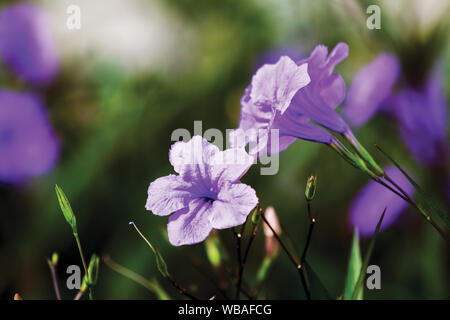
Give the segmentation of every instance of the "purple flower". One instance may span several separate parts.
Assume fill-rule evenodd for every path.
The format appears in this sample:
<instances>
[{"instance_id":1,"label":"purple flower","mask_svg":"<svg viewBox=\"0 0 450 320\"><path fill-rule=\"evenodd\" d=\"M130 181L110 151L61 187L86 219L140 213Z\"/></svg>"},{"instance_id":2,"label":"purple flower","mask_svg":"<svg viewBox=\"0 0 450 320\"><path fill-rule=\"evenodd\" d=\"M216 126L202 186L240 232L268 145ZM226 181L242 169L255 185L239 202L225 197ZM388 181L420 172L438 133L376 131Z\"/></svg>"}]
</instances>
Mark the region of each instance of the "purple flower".
<instances>
[{"instance_id":1,"label":"purple flower","mask_svg":"<svg viewBox=\"0 0 450 320\"><path fill-rule=\"evenodd\" d=\"M9 67L23 79L36 84L46 84L53 78L58 68L58 59L55 45L48 22L45 16L40 9L33 5L24 3L7 7L0 12L0 56Z\"/></svg>"},{"instance_id":2,"label":"purple flower","mask_svg":"<svg viewBox=\"0 0 450 320\"><path fill-rule=\"evenodd\" d=\"M391 93L392 88L397 80L400 68L398 60L394 56L385 53L381 55L360 70L354 78L352 85L349 89L343 113L346 119L352 124L357 127L361 126L369 120L379 109L384 101L388 98Z\"/></svg>"},{"instance_id":3,"label":"purple flower","mask_svg":"<svg viewBox=\"0 0 450 320\"><path fill-rule=\"evenodd\" d=\"M408 205L404 200L383 186L374 181L370 181L358 194L350 207L350 222L351 226L356 227L362 236L372 236L383 211L387 208L381 227L381 229L387 228L394 223L399 215ZM384 169L386 174L394 181L411 197L414 192L414 188L397 168L391 166Z\"/></svg>"},{"instance_id":4,"label":"purple flower","mask_svg":"<svg viewBox=\"0 0 450 320\"><path fill-rule=\"evenodd\" d=\"M28 93L21 93L4 90L0 90L0 181L8 183L20 183L30 177L40 175L49 171L54 165L58 157L59 145L49 124L45 110L39 99L32 94Z\"/></svg>"},{"instance_id":5,"label":"purple flower","mask_svg":"<svg viewBox=\"0 0 450 320\"><path fill-rule=\"evenodd\" d=\"M258 154L266 149L270 153L274 153L284 150L298 138L311 141L329 144L334 140L333 136L325 130L309 122L312 122L339 133L349 132L349 127L333 109L342 102L345 96L345 83L340 75L332 73L335 65L344 59L348 54L348 46L340 42L329 55L326 47L318 45L309 57L294 64L288 57L283 57L274 65L264 65L253 77L251 85L246 89L241 101L241 115L238 129L232 132L230 139L233 146L241 147L250 142L250 154ZM274 130L278 130L279 140L273 141L272 137ZM292 74L298 75L294 78Z\"/></svg>"},{"instance_id":6,"label":"purple flower","mask_svg":"<svg viewBox=\"0 0 450 320\"><path fill-rule=\"evenodd\" d=\"M432 76L421 90L417 90L410 88L404 89L392 97L391 101L393 105L396 118L399 123L399 131L406 145L417 160L422 164L431 165L437 164L442 161L445 163L446 129L446 123L447 117L445 100L441 88L441 84L437 76Z\"/></svg>"},{"instance_id":7,"label":"purple flower","mask_svg":"<svg viewBox=\"0 0 450 320\"><path fill-rule=\"evenodd\" d=\"M146 209L151 211L156 215L164 216L172 214L169 219L167 228L170 242L175 246L195 244L205 240L213 229L225 229L244 223L248 215L258 202L255 192L250 186L240 183L239 179L243 176L253 163L254 159L241 149L228 149L222 152L215 146L199 136L195 136L188 142L177 142L172 145L169 155L170 161L175 171L180 175L171 175L159 178L149 185Z\"/></svg>"},{"instance_id":8,"label":"purple flower","mask_svg":"<svg viewBox=\"0 0 450 320\"><path fill-rule=\"evenodd\" d=\"M241 100L241 112L239 126L237 130L233 131L230 137L232 146L239 147L251 142L250 154L254 155L260 153L268 147L269 152L277 152L280 150L271 150L270 143L273 129L280 129L278 121L289 107L294 96L301 88L307 85L310 81L307 71L307 64L298 65L288 57L282 56L276 64L267 64L261 67L252 78L252 82L246 89L244 95ZM279 133L281 139L287 137L294 140L283 131Z\"/></svg>"}]
</instances>

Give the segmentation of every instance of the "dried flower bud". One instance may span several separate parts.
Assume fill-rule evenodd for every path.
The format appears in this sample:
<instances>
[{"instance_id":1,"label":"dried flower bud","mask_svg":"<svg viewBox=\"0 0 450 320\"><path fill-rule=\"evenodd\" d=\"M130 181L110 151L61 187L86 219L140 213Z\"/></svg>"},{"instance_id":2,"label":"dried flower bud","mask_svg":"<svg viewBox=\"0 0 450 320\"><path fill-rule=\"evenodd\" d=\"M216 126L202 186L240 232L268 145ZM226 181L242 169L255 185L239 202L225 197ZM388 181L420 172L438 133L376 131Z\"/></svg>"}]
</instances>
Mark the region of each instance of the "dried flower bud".
<instances>
[{"instance_id":1,"label":"dried flower bud","mask_svg":"<svg viewBox=\"0 0 450 320\"><path fill-rule=\"evenodd\" d=\"M17 300L23 300L23 298L19 295L21 294L15 293L14 298L12 299Z\"/></svg>"}]
</instances>

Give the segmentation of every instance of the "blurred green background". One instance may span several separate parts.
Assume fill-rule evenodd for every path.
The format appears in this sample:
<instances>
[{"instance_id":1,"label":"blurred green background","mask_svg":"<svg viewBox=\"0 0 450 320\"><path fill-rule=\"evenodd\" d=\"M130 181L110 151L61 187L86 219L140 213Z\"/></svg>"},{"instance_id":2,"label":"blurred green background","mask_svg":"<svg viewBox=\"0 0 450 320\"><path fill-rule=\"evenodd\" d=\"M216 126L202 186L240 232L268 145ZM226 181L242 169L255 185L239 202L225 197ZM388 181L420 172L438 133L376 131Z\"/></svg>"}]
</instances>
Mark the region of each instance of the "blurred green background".
<instances>
[{"instance_id":1,"label":"blurred green background","mask_svg":"<svg viewBox=\"0 0 450 320\"><path fill-rule=\"evenodd\" d=\"M370 1L382 8L381 30L367 30L366 25L368 2L347 0L337 1L224 0L112 1L54 1L39 2L52 19L63 65L56 79L42 94L50 112L52 123L63 146L59 163L50 174L35 179L20 187L0 186L0 299L11 299L16 291L26 299L55 299L47 260L55 250L61 255L57 272L63 297L69 299L77 293L65 288L67 266L81 263L71 232L60 211L54 190L55 182L64 189L78 218L80 237L86 253L108 254L117 262L149 278L158 278L173 298L181 298L158 274L152 252L127 223L134 220L148 238L161 249L174 278L204 298L217 294L217 290L189 261L186 255L191 254L207 264L204 243L184 248L172 247L166 239L166 218L154 216L144 208L149 182L173 172L167 158L172 130L183 127L193 132L193 120L202 120L203 128L233 129L238 125L241 94L250 81L258 60L265 51L283 48L295 48L306 57L317 44L324 44L331 48L340 41L349 43L350 56L336 68L349 85L358 69L384 51L395 52L406 66L429 68L433 60L443 64L445 93L448 103L450 96L450 54L448 21L450 16L447 1L394 1ZM318 190L313 206L319 221L315 229L308 259L334 297L343 292L351 242L351 231L348 225L348 209L353 197L369 180L324 146L299 140L280 155L280 170L276 176L261 176L257 165L242 180L255 189L263 206L273 206L300 249L304 244L307 228L306 204L303 194L307 177L312 173L318 175ZM445 242L414 210L408 209L400 216L400 222L382 232L377 241L371 262L381 267L382 289L364 292L367 299L449 299L449 250ZM376 142L407 167L444 209L449 207L444 194L442 170L418 166L400 139L394 122L379 115L355 133L382 165L388 162L371 146ZM281 252L264 286L266 297L276 299L298 299L305 298L298 277L284 253ZM95 297L99 299L154 299L152 293L101 264ZM264 235L259 231L245 273L250 283L264 255ZM67 4L77 4L82 8L82 30L65 30ZM228 252L230 267L236 268L235 239L230 229L218 232ZM419 2L435 13L426 15ZM363 255L369 242L365 240L361 242ZM11 85L2 77L2 86Z\"/></svg>"}]
</instances>

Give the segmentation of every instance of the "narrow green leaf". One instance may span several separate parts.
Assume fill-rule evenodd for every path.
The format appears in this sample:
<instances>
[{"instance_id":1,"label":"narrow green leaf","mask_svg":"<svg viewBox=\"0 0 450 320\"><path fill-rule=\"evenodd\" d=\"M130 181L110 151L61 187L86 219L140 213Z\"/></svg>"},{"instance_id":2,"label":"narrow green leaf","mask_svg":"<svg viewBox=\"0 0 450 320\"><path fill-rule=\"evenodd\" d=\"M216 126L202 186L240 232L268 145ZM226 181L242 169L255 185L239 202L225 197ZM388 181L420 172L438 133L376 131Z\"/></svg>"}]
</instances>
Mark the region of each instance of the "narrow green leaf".
<instances>
[{"instance_id":1,"label":"narrow green leaf","mask_svg":"<svg viewBox=\"0 0 450 320\"><path fill-rule=\"evenodd\" d=\"M154 253L157 265L158 270L161 274L162 276L166 278L170 278L170 275L168 271L167 265L165 261L157 248L150 243L147 239L141 232L134 223L135 222L130 222L129 224L133 225L136 230L138 233L144 240Z\"/></svg>"},{"instance_id":2,"label":"narrow green leaf","mask_svg":"<svg viewBox=\"0 0 450 320\"><path fill-rule=\"evenodd\" d=\"M362 295L363 287L363 283L370 258L372 253L376 238L379 232L381 225L383 219L387 208L385 208L376 227L374 234L370 242L367 253L366 253L362 267L361 267L357 282L356 283L353 290L352 296L352 300L356 300L356 298L360 295L360 291Z\"/></svg>"},{"instance_id":3,"label":"narrow green leaf","mask_svg":"<svg viewBox=\"0 0 450 320\"><path fill-rule=\"evenodd\" d=\"M446 214L439 209L425 192L407 173L396 161L377 145L375 145L377 149L385 155L402 173L409 181L425 202L426 205L445 222L447 228L450 228L450 221Z\"/></svg>"},{"instance_id":4,"label":"narrow green leaf","mask_svg":"<svg viewBox=\"0 0 450 320\"><path fill-rule=\"evenodd\" d=\"M75 231L76 233L76 218L74 214L69 201L61 188L57 185L55 185L55 189L60 206L63 214L66 220L71 227L74 233Z\"/></svg>"},{"instance_id":5,"label":"narrow green leaf","mask_svg":"<svg viewBox=\"0 0 450 320\"><path fill-rule=\"evenodd\" d=\"M351 300L352 298L353 289L357 283L359 274L362 266L362 260L360 250L359 241L359 237L357 229L354 229L353 234L352 244L350 257L349 261L346 281L343 298L345 300ZM363 291L361 290L357 297L357 300L363 300Z\"/></svg>"}]
</instances>

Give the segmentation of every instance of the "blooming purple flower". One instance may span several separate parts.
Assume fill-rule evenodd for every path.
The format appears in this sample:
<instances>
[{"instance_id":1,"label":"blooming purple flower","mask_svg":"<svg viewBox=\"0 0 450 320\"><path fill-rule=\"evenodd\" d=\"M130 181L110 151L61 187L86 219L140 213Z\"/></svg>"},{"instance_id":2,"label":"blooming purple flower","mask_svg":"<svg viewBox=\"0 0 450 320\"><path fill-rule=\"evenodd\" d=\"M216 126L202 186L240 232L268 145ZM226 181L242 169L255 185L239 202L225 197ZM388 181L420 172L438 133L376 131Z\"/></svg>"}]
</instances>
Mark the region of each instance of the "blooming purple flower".
<instances>
[{"instance_id":1,"label":"blooming purple flower","mask_svg":"<svg viewBox=\"0 0 450 320\"><path fill-rule=\"evenodd\" d=\"M351 226L356 227L362 236L369 236L373 235L377 224L385 207L386 212L380 229L385 229L394 223L399 215L409 204L388 189L374 181L370 181L357 195L350 208L350 222ZM414 189L405 176L394 166L385 168L386 174L394 181L410 196L414 194ZM384 181L388 184L391 183Z\"/></svg>"},{"instance_id":2,"label":"blooming purple flower","mask_svg":"<svg viewBox=\"0 0 450 320\"><path fill-rule=\"evenodd\" d=\"M380 55L374 60L360 70L354 78L352 85L349 89L343 113L347 120L357 128L367 122L379 109L384 101L388 98L391 93L392 88L397 80L400 68L398 60L392 55L386 53Z\"/></svg>"},{"instance_id":3,"label":"blooming purple flower","mask_svg":"<svg viewBox=\"0 0 450 320\"><path fill-rule=\"evenodd\" d=\"M57 71L59 64L55 45L48 22L42 11L34 5L26 3L8 6L0 12L0 56L5 63L17 74L23 79L36 84L46 84L52 79Z\"/></svg>"},{"instance_id":4,"label":"blooming purple flower","mask_svg":"<svg viewBox=\"0 0 450 320\"><path fill-rule=\"evenodd\" d=\"M169 218L167 229L170 242L175 246L195 244L205 240L213 229L225 229L244 223L248 215L258 202L255 192L250 186L240 183L239 179L243 176L253 163L254 159L241 149L228 149L222 152L215 146L199 136L195 136L188 142L177 142L172 145L169 155L170 161L175 171L180 175L171 175L159 178L152 182L149 187L146 209L151 211L156 215L164 216L172 214Z\"/></svg>"},{"instance_id":5,"label":"blooming purple flower","mask_svg":"<svg viewBox=\"0 0 450 320\"><path fill-rule=\"evenodd\" d=\"M0 90L0 181L8 183L19 183L24 181L28 178L46 173L52 168L58 157L59 149L59 145L49 124L45 110L39 99L32 94L28 93L21 93L4 90Z\"/></svg>"},{"instance_id":6,"label":"blooming purple flower","mask_svg":"<svg viewBox=\"0 0 450 320\"><path fill-rule=\"evenodd\" d=\"M283 115L290 105L293 98L297 91L308 84L310 80L307 71L307 64L303 64L299 66L287 56L282 56L276 64L267 64L260 68L253 77L250 85L246 89L244 95L241 100L241 115L238 129L233 132L231 136L231 145L237 147L241 147L249 142L253 145L250 150L250 154L257 154L265 149L270 142L273 129L280 129L277 120ZM286 136L284 132L280 132L280 138ZM269 146L269 152L274 152Z\"/></svg>"},{"instance_id":7,"label":"blooming purple flower","mask_svg":"<svg viewBox=\"0 0 450 320\"><path fill-rule=\"evenodd\" d=\"M421 90L407 88L394 95L391 100L397 120L399 123L399 131L406 145L417 160L422 164L431 165L437 164L444 160L446 144L446 124L447 116L445 99L442 93L440 81L437 76L432 76Z\"/></svg>"},{"instance_id":8,"label":"blooming purple flower","mask_svg":"<svg viewBox=\"0 0 450 320\"><path fill-rule=\"evenodd\" d=\"M257 146L250 149L250 154L257 154L266 149L270 153L274 153L284 150L298 138L328 144L334 140L333 136L325 130L309 122L312 122L339 133L349 132L348 126L333 109L342 102L345 96L345 83L340 75L332 73L335 65L344 59L348 54L348 46L340 42L329 55L326 47L318 45L309 57L294 64L288 57L283 57L274 65L264 65L253 77L251 85L246 89L241 101L241 115L238 129L232 132L230 137L232 145L240 147L249 143ZM279 138L278 145L272 145L272 133L274 129L278 131ZM306 77L306 67L309 81L305 81ZM291 75L298 74L297 78Z\"/></svg>"}]
</instances>

